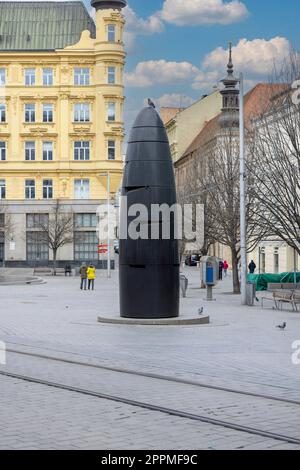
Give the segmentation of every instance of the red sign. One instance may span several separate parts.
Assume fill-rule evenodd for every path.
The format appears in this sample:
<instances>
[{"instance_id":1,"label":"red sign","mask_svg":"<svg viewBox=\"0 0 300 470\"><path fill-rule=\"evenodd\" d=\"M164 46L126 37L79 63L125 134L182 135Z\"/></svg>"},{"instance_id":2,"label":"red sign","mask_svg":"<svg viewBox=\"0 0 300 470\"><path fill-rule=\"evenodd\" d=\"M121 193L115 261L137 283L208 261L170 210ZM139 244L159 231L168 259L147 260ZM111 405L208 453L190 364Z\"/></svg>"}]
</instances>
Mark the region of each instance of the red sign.
<instances>
[{"instance_id":1,"label":"red sign","mask_svg":"<svg viewBox=\"0 0 300 470\"><path fill-rule=\"evenodd\" d=\"M107 253L108 250L104 249L102 249L98 251L98 254L102 254Z\"/></svg>"},{"instance_id":2,"label":"red sign","mask_svg":"<svg viewBox=\"0 0 300 470\"><path fill-rule=\"evenodd\" d=\"M103 249L101 248L106 248L109 246L106 244L100 244L99 243L98 248Z\"/></svg>"}]
</instances>

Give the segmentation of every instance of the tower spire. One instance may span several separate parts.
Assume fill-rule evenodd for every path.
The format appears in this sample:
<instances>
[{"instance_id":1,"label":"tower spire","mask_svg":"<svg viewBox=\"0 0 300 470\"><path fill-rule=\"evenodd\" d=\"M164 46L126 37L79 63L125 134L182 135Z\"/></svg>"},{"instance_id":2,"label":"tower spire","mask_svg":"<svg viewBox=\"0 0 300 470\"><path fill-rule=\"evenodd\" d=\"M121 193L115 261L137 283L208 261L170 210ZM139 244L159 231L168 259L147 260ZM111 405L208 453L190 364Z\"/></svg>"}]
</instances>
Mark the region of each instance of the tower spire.
<instances>
[{"instance_id":1,"label":"tower spire","mask_svg":"<svg viewBox=\"0 0 300 470\"><path fill-rule=\"evenodd\" d=\"M234 69L233 65L232 56L232 43L230 40L229 45L229 59L227 67L227 71L229 76L232 76L233 74Z\"/></svg>"},{"instance_id":2,"label":"tower spire","mask_svg":"<svg viewBox=\"0 0 300 470\"><path fill-rule=\"evenodd\" d=\"M223 98L223 102L222 113L219 120L221 127L226 128L234 128L238 127L239 123L239 91L237 87L238 79L234 75L234 68L232 54L232 42L229 42L229 57L227 67L227 76L221 81L224 86L223 90L220 92Z\"/></svg>"}]
</instances>

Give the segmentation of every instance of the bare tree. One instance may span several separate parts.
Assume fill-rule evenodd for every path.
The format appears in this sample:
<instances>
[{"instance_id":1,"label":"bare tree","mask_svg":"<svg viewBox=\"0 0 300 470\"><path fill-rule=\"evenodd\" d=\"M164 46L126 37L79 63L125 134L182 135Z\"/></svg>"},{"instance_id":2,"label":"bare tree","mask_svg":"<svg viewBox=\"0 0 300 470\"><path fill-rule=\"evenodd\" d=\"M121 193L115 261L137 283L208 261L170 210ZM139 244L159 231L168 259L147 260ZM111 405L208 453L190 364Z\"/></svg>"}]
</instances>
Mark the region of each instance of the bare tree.
<instances>
[{"instance_id":1,"label":"bare tree","mask_svg":"<svg viewBox=\"0 0 300 470\"><path fill-rule=\"evenodd\" d=\"M7 206L2 202L4 201L0 201L1 202L0 207L0 238L2 238L3 242L8 239L12 240L11 239L13 238L14 230L14 226L11 215L9 211ZM3 266L5 266L5 255L3 252Z\"/></svg>"},{"instance_id":2,"label":"bare tree","mask_svg":"<svg viewBox=\"0 0 300 470\"><path fill-rule=\"evenodd\" d=\"M227 129L220 132L209 144L206 161L207 167L206 182L206 186L209 193L210 203L210 210L214 220L213 227L213 233L215 240L224 245L229 247L231 251L233 280L233 292L239 295L240 291L239 267L240 255L240 196L239 179L240 175L239 166L239 146L238 131ZM255 220L254 201L252 193L248 193L246 204L247 234L247 243L248 251L251 252L257 245L264 235L265 231L258 227ZM245 177L248 183L247 174Z\"/></svg>"},{"instance_id":3,"label":"bare tree","mask_svg":"<svg viewBox=\"0 0 300 470\"><path fill-rule=\"evenodd\" d=\"M233 293L240 293L239 267L240 255L240 222L239 163L239 135L238 130L231 129L221 130L216 120L201 141L197 150L189 156L185 169L179 170L185 174L182 184L178 183L178 198L180 203L200 203L204 205L204 243L199 249L203 255L207 255L211 246L217 242L229 247L231 251L233 279ZM246 207L248 252L252 251L266 233L255 222L254 197L249 192Z\"/></svg>"},{"instance_id":4,"label":"bare tree","mask_svg":"<svg viewBox=\"0 0 300 470\"><path fill-rule=\"evenodd\" d=\"M294 91L291 87L292 82L300 77L300 59L298 54L292 53L285 62L283 68L274 72L273 76L274 84L281 84L277 94L271 101L268 112L258 118L254 124L252 151L253 155L252 164L248 169L252 176L252 182L251 191L256 200L255 211L257 222L260 227L267 227L270 234L284 241L300 255L300 106L294 103L293 96Z\"/></svg>"},{"instance_id":5,"label":"bare tree","mask_svg":"<svg viewBox=\"0 0 300 470\"><path fill-rule=\"evenodd\" d=\"M67 212L63 209L61 204L58 199L49 215L49 219L42 219L39 224L39 228L41 233L41 237L52 251L53 255L53 274L56 275L57 253L59 249L64 246L73 242L73 238L74 220L73 212Z\"/></svg>"},{"instance_id":6,"label":"bare tree","mask_svg":"<svg viewBox=\"0 0 300 470\"><path fill-rule=\"evenodd\" d=\"M2 232L5 232L5 236L8 237L12 237L14 232L14 226L11 215L9 211L7 206L3 204L0 204L0 220L1 226L0 228Z\"/></svg>"},{"instance_id":7,"label":"bare tree","mask_svg":"<svg viewBox=\"0 0 300 470\"><path fill-rule=\"evenodd\" d=\"M195 207L198 204L203 205L204 213L203 215L202 226L196 226L199 222L196 218L196 212L194 209L192 213L192 218L189 222L195 234L195 243L190 244L189 240L183 239L181 243L182 251L182 255L188 246L192 246L194 250L204 256L208 254L210 247L215 241L212 228L213 220L209 206L209 194L206 189L204 176L206 168L197 152L190 154L187 160L186 165L184 170L180 169L179 172L184 171L184 179L182 184L178 184L177 197L178 195L178 201L182 206L185 204L191 204Z\"/></svg>"}]
</instances>

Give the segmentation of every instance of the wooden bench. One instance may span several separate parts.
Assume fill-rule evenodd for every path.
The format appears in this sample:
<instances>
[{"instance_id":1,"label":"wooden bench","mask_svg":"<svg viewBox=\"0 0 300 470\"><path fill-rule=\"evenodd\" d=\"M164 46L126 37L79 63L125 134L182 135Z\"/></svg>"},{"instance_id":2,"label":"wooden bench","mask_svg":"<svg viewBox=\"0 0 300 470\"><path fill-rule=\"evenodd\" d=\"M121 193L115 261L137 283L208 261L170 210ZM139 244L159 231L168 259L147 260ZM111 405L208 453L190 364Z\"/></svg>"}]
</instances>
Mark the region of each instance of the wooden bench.
<instances>
[{"instance_id":1,"label":"wooden bench","mask_svg":"<svg viewBox=\"0 0 300 470\"><path fill-rule=\"evenodd\" d=\"M56 275L61 274L65 275L63 274L65 274L65 269L60 267L57 267L55 270L56 271ZM53 269L52 272L54 275L54 271Z\"/></svg>"},{"instance_id":2,"label":"wooden bench","mask_svg":"<svg viewBox=\"0 0 300 470\"><path fill-rule=\"evenodd\" d=\"M55 271L56 271L56 275L61 275L59 274L66 275L68 274L72 276L72 269L71 267L67 269L65 268L67 267L61 268L63 267L57 267ZM54 274L54 272L52 269L52 273Z\"/></svg>"},{"instance_id":3,"label":"wooden bench","mask_svg":"<svg viewBox=\"0 0 300 470\"><path fill-rule=\"evenodd\" d=\"M300 302L300 292L298 291L291 290L289 291L285 289L278 290L274 291L273 292L272 298L268 297L263 297L262 300L262 308L264 308L264 301L270 301L274 302L275 306L274 308L277 310L283 309L283 305L286 304L291 305L293 309L293 311L298 311L297 307Z\"/></svg>"},{"instance_id":4,"label":"wooden bench","mask_svg":"<svg viewBox=\"0 0 300 470\"><path fill-rule=\"evenodd\" d=\"M34 274L48 275L52 275L52 269L49 267L37 267L35 268L34 269Z\"/></svg>"},{"instance_id":5,"label":"wooden bench","mask_svg":"<svg viewBox=\"0 0 300 470\"><path fill-rule=\"evenodd\" d=\"M295 311L298 311L298 307L297 307L300 303L300 293L299 291L295 291L293 294L293 304Z\"/></svg>"},{"instance_id":6,"label":"wooden bench","mask_svg":"<svg viewBox=\"0 0 300 470\"><path fill-rule=\"evenodd\" d=\"M300 290L300 284L290 283L268 283L268 288L266 289L270 292L284 290Z\"/></svg>"}]
</instances>

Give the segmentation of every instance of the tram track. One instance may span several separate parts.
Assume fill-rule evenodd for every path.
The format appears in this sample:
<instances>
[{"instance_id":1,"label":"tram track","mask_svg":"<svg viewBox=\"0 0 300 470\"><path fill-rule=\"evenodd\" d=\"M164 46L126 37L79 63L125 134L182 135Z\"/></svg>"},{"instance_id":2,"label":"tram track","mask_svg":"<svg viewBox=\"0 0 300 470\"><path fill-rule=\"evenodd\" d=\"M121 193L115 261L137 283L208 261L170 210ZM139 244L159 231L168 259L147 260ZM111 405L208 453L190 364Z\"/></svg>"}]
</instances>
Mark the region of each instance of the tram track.
<instances>
[{"instance_id":1,"label":"tram track","mask_svg":"<svg viewBox=\"0 0 300 470\"><path fill-rule=\"evenodd\" d=\"M167 407L152 403L153 399L145 402L116 394L104 393L100 390L92 390L93 387L83 388L70 384L62 383L66 380L57 381L55 377L51 380L29 375L22 374L9 370L2 370L0 372L0 376L32 383L67 391L96 398L120 403L155 412L162 413L167 415L208 424L270 439L291 444L295 444L300 446L300 437L294 435L289 436L282 433L271 430L248 426L247 422L243 424L235 423L235 417L223 420L223 416L215 418L205 414L177 409L177 404L171 407ZM68 364L80 367L92 368L104 371L151 379L159 380L171 383L197 387L200 389L204 389L231 394L257 399L276 402L283 404L300 406L300 401L283 398L276 396L257 393L249 391L214 385L172 376L138 371L129 369L88 362L81 360L42 353L21 350L11 347L6 349L7 353L25 356L46 361L51 361L55 363Z\"/></svg>"},{"instance_id":2,"label":"tram track","mask_svg":"<svg viewBox=\"0 0 300 470\"><path fill-rule=\"evenodd\" d=\"M149 403L134 400L127 398L81 388L52 381L46 380L31 376L18 374L11 372L0 371L0 375L9 378L45 386L71 392L88 396L100 399L107 400L155 412L163 413L168 415L217 426L245 433L292 444L300 445L300 439L296 437L293 437L242 425L236 424L231 422L213 418L197 414L182 411Z\"/></svg>"},{"instance_id":3,"label":"tram track","mask_svg":"<svg viewBox=\"0 0 300 470\"><path fill-rule=\"evenodd\" d=\"M240 395L263 399L285 403L289 404L300 405L300 400L296 400L274 396L272 395L257 393L245 390L239 390L228 387L214 385L208 384L193 380L189 380L177 377L153 373L137 371L130 369L106 366L101 364L93 364L88 362L73 360L75 359L66 358L38 353L23 351L7 347L6 352L16 354L57 362L79 366L92 368L112 372L159 380L180 384L194 386L201 388L208 389Z\"/></svg>"}]
</instances>

